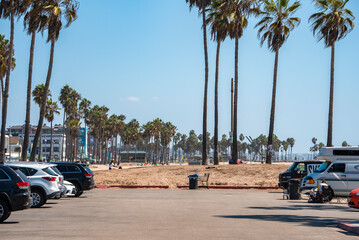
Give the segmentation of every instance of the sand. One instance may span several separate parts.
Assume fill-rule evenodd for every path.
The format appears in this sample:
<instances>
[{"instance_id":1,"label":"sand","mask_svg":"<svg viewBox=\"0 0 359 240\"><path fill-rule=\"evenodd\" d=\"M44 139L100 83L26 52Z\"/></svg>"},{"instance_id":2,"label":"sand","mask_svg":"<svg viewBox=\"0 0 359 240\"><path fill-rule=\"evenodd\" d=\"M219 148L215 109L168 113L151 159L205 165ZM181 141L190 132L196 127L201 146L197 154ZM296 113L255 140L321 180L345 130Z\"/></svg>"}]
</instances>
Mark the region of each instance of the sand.
<instances>
[{"instance_id":1,"label":"sand","mask_svg":"<svg viewBox=\"0 0 359 240\"><path fill-rule=\"evenodd\" d=\"M135 168L130 166L123 166L124 169L116 169L108 170L108 167L103 165L91 166L94 171L96 184L101 185L119 185L164 186L168 186L172 189L176 189L179 186L184 186L189 184L188 176L196 173L201 176L205 173L210 173L209 182L210 185L225 186L267 186L275 187L278 183L278 174L286 170L290 166L287 164L274 164L270 165L262 164L242 164L240 165L199 166L178 165L166 166L157 166L139 167ZM208 167L212 167L214 168L206 169Z\"/></svg>"}]
</instances>

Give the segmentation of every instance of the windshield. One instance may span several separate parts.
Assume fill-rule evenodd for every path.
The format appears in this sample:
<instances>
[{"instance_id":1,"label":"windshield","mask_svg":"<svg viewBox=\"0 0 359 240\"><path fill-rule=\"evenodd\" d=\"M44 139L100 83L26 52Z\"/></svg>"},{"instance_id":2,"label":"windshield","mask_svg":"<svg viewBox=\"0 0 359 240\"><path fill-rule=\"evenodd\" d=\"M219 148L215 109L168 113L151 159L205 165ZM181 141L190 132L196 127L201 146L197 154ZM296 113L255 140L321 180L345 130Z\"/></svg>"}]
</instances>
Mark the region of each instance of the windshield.
<instances>
[{"instance_id":1,"label":"windshield","mask_svg":"<svg viewBox=\"0 0 359 240\"><path fill-rule=\"evenodd\" d=\"M331 163L332 162L326 161L328 162L325 162L321 165L320 166L317 170L313 171L316 173L321 173L325 171Z\"/></svg>"},{"instance_id":2,"label":"windshield","mask_svg":"<svg viewBox=\"0 0 359 240\"><path fill-rule=\"evenodd\" d=\"M297 162L293 163L288 169L288 171L293 171L296 167L298 164Z\"/></svg>"}]
</instances>

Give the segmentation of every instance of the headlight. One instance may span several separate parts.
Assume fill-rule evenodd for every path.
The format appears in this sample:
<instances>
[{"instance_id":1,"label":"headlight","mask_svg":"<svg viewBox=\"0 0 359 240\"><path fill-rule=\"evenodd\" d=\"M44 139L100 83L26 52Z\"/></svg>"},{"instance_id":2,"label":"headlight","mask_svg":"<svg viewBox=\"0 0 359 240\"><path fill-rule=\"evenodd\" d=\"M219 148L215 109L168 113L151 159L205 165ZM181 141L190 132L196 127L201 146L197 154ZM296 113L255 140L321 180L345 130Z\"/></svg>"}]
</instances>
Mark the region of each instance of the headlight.
<instances>
[{"instance_id":1,"label":"headlight","mask_svg":"<svg viewBox=\"0 0 359 240\"><path fill-rule=\"evenodd\" d=\"M310 184L315 184L315 181L312 179L311 179L307 182Z\"/></svg>"}]
</instances>

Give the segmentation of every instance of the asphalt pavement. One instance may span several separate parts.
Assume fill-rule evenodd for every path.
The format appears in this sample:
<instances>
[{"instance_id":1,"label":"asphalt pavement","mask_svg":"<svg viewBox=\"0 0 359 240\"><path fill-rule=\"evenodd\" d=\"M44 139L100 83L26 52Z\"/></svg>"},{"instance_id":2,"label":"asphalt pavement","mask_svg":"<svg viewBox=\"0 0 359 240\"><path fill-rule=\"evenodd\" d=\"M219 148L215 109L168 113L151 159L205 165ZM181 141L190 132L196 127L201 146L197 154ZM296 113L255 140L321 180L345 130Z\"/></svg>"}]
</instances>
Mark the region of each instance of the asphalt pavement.
<instances>
[{"instance_id":1,"label":"asphalt pavement","mask_svg":"<svg viewBox=\"0 0 359 240\"><path fill-rule=\"evenodd\" d=\"M10 217L4 224L0 224L0 240L35 239L88 239L171 239L281 239L359 239L356 235L336 227L339 221L352 221L358 219L359 211L348 208L345 203L337 204L310 204L303 200L283 200L281 193L277 191L243 190L195 190L123 189L98 189L87 192L79 198L66 198L58 200L51 200L40 209L31 209L12 213Z\"/></svg>"}]
</instances>

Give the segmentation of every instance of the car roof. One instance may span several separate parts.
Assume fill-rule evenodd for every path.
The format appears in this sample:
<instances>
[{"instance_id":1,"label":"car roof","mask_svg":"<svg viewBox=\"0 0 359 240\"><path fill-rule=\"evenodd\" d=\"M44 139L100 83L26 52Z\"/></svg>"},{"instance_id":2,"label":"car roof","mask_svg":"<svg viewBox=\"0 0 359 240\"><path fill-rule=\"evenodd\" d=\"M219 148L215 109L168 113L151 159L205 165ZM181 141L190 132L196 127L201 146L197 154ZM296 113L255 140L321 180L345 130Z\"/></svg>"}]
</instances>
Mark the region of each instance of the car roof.
<instances>
[{"instance_id":1,"label":"car roof","mask_svg":"<svg viewBox=\"0 0 359 240\"><path fill-rule=\"evenodd\" d=\"M41 168L52 167L56 166L56 164L48 163L32 162L22 162L18 161L20 162L7 162L4 164L8 166L27 167L36 167Z\"/></svg>"}]
</instances>

